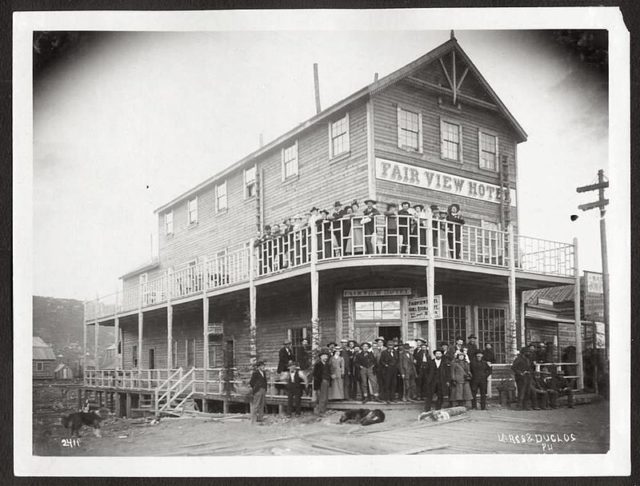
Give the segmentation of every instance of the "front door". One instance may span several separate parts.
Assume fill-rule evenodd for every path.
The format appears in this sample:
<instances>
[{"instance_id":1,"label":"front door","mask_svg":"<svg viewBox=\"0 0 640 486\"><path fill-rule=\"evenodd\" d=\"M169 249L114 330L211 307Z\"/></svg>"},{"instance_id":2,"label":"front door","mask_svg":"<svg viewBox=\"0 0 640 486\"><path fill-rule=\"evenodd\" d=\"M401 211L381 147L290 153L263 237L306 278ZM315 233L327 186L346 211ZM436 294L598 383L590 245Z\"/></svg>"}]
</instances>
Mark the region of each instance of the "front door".
<instances>
[{"instance_id":1,"label":"front door","mask_svg":"<svg viewBox=\"0 0 640 486\"><path fill-rule=\"evenodd\" d=\"M386 339L394 338L398 339L402 338L401 302L400 299L368 298L370 299L356 299L354 307L354 315L355 339L359 342L366 341L371 342L380 335Z\"/></svg>"}]
</instances>

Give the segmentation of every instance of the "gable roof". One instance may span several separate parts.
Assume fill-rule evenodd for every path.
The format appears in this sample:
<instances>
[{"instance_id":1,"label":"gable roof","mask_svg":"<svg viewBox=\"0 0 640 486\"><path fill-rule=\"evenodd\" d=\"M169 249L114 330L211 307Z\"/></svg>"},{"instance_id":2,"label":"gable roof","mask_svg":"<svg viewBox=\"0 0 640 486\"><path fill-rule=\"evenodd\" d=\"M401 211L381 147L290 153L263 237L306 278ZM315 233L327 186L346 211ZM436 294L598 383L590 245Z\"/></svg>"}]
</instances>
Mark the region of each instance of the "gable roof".
<instances>
[{"instance_id":1,"label":"gable roof","mask_svg":"<svg viewBox=\"0 0 640 486\"><path fill-rule=\"evenodd\" d=\"M448 41L440 45L417 59L386 76L362 88L346 98L323 110L299 125L255 151L213 176L155 209L154 213L162 212L218 180L251 162L318 123L334 115L350 105L360 100L371 96L409 76L424 66L436 60L455 49L489 95L492 100L518 136L518 142L526 141L527 137L526 133L470 59L457 42L456 38L452 36Z\"/></svg>"}]
</instances>

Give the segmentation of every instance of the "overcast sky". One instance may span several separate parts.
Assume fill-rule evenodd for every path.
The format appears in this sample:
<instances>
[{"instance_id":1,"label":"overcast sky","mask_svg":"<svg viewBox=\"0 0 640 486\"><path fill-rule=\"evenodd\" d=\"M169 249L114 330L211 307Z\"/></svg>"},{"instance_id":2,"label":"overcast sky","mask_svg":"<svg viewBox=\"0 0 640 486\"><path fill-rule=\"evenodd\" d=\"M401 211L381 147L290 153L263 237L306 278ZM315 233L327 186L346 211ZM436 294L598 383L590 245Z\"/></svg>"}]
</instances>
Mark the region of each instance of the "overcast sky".
<instances>
[{"instance_id":1,"label":"overcast sky","mask_svg":"<svg viewBox=\"0 0 640 486\"><path fill-rule=\"evenodd\" d=\"M450 31L119 33L104 35L51 67L34 84L34 295L84 299L115 291L118 276L151 258L150 233L157 247L156 221L152 210L258 148L260 132L266 143L315 114L312 64L319 63L322 106L326 107L371 82L376 71L383 77L446 41ZM529 135L528 141L519 145L519 209L521 234L568 242L576 235L580 241L580 268L587 270L600 270L598 212L581 213L573 223L569 215L578 213L577 204L593 200L594 194L576 195L575 187L593 182L598 168L608 169L607 79L551 40L550 36L528 31L456 31L457 40Z\"/></svg>"}]
</instances>

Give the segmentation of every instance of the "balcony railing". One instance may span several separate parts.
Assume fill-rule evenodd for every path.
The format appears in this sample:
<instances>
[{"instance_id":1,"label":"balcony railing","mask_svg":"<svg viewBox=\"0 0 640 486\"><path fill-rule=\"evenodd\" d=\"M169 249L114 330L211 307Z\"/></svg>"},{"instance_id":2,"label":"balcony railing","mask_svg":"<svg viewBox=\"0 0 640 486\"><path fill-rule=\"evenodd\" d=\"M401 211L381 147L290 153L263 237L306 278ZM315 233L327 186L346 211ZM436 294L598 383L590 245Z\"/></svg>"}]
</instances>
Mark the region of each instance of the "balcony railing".
<instances>
[{"instance_id":1,"label":"balcony railing","mask_svg":"<svg viewBox=\"0 0 640 486\"><path fill-rule=\"evenodd\" d=\"M313 250L317 263L358 258L403 258L426 259L432 244L435 260L509 269L510 259L509 248L513 246L514 265L517 270L539 274L569 277L574 276L575 247L571 244L513 235L513 245L509 245L510 232L436 219L431 220L404 215L388 216L379 215L372 218L360 216L335 220L321 220L312 225L293 230L287 233L258 240L252 247L247 244L238 249L159 276L147 282L128 287L122 292L99 298L86 304L85 320L92 320L147 307L233 285L248 282L250 278L252 255L254 263L253 276L260 278L311 264Z\"/></svg>"}]
</instances>

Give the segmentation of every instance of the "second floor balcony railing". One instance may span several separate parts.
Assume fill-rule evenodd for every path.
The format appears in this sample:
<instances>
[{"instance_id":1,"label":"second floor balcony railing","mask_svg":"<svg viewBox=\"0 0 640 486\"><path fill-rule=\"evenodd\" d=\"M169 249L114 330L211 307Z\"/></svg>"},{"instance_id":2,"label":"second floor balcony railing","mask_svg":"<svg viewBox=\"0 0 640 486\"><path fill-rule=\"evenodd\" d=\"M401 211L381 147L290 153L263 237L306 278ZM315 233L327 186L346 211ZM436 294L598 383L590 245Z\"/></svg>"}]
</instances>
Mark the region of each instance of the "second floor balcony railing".
<instances>
[{"instance_id":1,"label":"second floor balcony railing","mask_svg":"<svg viewBox=\"0 0 640 486\"><path fill-rule=\"evenodd\" d=\"M293 229L284 234L272 235L244 245L240 248L160 275L146 282L128 286L121 292L96 299L86 304L85 319L91 320L184 298L219 288L248 282L252 273L257 279L309 265L315 250L315 259L318 263L351 259L400 258L427 259L431 244L436 261L461 263L469 265L508 268L512 257L516 270L538 274L568 277L574 276L575 246L571 244L533 238L494 229L456 223L442 219L429 219L403 215L387 216L379 215L372 218L358 216L336 220L319 220L314 225ZM508 254L513 247L513 255Z\"/></svg>"}]
</instances>

